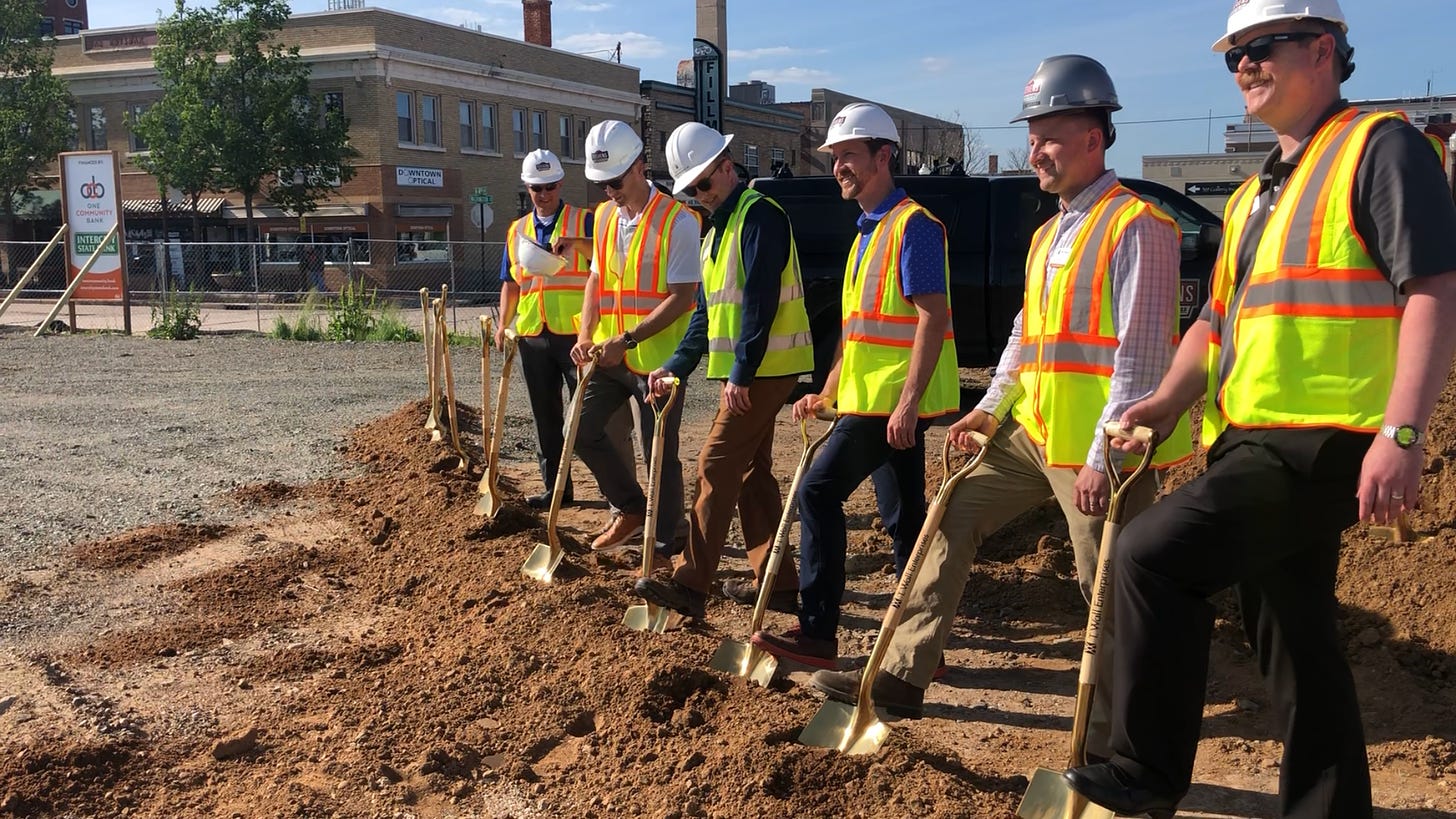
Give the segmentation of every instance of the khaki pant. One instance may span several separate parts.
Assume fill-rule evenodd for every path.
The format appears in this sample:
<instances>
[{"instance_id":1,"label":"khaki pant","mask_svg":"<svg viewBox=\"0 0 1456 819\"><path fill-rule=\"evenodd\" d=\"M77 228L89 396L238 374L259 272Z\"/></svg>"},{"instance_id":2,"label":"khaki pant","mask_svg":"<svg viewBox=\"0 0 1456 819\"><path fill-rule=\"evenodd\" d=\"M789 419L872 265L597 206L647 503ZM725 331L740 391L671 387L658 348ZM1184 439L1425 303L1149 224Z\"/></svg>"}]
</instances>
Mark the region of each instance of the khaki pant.
<instances>
[{"instance_id":1,"label":"khaki pant","mask_svg":"<svg viewBox=\"0 0 1456 819\"><path fill-rule=\"evenodd\" d=\"M1078 578L1084 597L1090 599L1104 519L1085 515L1075 508L1075 469L1047 467L1043 453L1017 422L1010 420L996 435L980 468L962 480L948 500L938 532L933 537L919 574L904 603L905 613L885 659L883 670L922 689L929 687L945 646L978 549L983 540L1029 508L1054 496L1068 521ZM1091 752L1105 755L1110 726L1108 711L1111 676L1111 646L1114 627L1110 593L1103 611L1097 673L1098 694L1094 703L1088 746ZM1145 477L1123 501L1125 524L1155 501L1159 482Z\"/></svg>"},{"instance_id":2,"label":"khaki pant","mask_svg":"<svg viewBox=\"0 0 1456 819\"><path fill-rule=\"evenodd\" d=\"M756 378L749 388L750 411L734 417L722 404L700 452L696 502L692 508L690 537L686 550L675 559L674 579L684 587L706 593L714 580L735 509L739 516L750 565L756 578L761 577L782 515L782 501L779 486L772 470L775 419L797 382L797 377ZM775 584L775 590L797 591L798 579L792 559L785 557Z\"/></svg>"}]
</instances>

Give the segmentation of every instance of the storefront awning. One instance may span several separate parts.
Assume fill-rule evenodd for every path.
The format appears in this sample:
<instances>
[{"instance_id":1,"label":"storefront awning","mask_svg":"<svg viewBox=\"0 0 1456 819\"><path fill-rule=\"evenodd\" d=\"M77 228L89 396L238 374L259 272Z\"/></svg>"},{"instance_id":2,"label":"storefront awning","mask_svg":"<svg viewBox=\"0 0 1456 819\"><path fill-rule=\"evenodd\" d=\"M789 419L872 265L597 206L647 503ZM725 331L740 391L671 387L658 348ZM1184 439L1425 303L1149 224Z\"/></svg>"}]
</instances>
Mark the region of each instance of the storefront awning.
<instances>
[{"instance_id":1,"label":"storefront awning","mask_svg":"<svg viewBox=\"0 0 1456 819\"><path fill-rule=\"evenodd\" d=\"M368 217L368 204L328 204L319 206L304 216L309 221L317 219L340 218L360 219ZM254 219L271 220L290 220L296 223L299 218L298 214L286 211L273 205L255 205L253 211ZM241 203L229 203L222 214L229 219L242 220L246 218L246 210Z\"/></svg>"},{"instance_id":2,"label":"storefront awning","mask_svg":"<svg viewBox=\"0 0 1456 819\"><path fill-rule=\"evenodd\" d=\"M124 215L128 217L158 216L162 214L162 199L139 199L123 200ZM217 216L227 203L227 199L220 197L199 197L197 211L201 216ZM168 204L169 215L190 216L192 212L192 203L190 199L170 200Z\"/></svg>"}]
</instances>

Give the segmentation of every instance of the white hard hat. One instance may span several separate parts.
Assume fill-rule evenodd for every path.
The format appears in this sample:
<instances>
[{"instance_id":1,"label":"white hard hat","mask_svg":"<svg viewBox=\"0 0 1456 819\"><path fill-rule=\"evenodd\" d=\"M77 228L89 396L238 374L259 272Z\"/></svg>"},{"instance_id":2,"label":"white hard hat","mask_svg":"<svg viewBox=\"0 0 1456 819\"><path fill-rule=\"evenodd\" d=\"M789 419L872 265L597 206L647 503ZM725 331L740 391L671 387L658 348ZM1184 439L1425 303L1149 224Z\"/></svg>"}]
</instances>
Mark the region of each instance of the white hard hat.
<instances>
[{"instance_id":1,"label":"white hard hat","mask_svg":"<svg viewBox=\"0 0 1456 819\"><path fill-rule=\"evenodd\" d=\"M584 147L587 159L585 169L587 179L594 182L603 182L622 176L642 154L643 144L640 138L632 128L624 122L615 120L605 120L592 127L587 135Z\"/></svg>"},{"instance_id":2,"label":"white hard hat","mask_svg":"<svg viewBox=\"0 0 1456 819\"><path fill-rule=\"evenodd\" d=\"M518 263L532 276L549 277L553 276L561 270L566 264L566 260L562 257L552 253L550 249L530 238L523 235L519 237L516 250Z\"/></svg>"},{"instance_id":3,"label":"white hard hat","mask_svg":"<svg viewBox=\"0 0 1456 819\"><path fill-rule=\"evenodd\" d=\"M824 144L820 146L819 151L828 153L833 145L846 141L878 139L888 140L898 144L900 140L897 128L892 118L880 107L870 103L856 102L842 108L830 123Z\"/></svg>"},{"instance_id":4,"label":"white hard hat","mask_svg":"<svg viewBox=\"0 0 1456 819\"><path fill-rule=\"evenodd\" d=\"M725 135L701 123L690 122L676 128L667 139L665 154L668 169L673 179L673 195L679 194L705 172L710 164L723 153L734 138L731 134Z\"/></svg>"},{"instance_id":5,"label":"white hard hat","mask_svg":"<svg viewBox=\"0 0 1456 819\"><path fill-rule=\"evenodd\" d=\"M1336 0L1301 0L1295 3L1288 0L1235 0L1228 17L1226 34L1213 43L1212 50L1217 53L1226 52L1233 46L1238 35L1263 24L1283 20L1318 19L1337 24L1342 32L1349 31L1345 16Z\"/></svg>"},{"instance_id":6,"label":"white hard hat","mask_svg":"<svg viewBox=\"0 0 1456 819\"><path fill-rule=\"evenodd\" d=\"M536 149L527 154L523 160L521 168L521 181L526 184L549 184L563 180L565 173L558 157L549 150L541 149Z\"/></svg>"}]
</instances>

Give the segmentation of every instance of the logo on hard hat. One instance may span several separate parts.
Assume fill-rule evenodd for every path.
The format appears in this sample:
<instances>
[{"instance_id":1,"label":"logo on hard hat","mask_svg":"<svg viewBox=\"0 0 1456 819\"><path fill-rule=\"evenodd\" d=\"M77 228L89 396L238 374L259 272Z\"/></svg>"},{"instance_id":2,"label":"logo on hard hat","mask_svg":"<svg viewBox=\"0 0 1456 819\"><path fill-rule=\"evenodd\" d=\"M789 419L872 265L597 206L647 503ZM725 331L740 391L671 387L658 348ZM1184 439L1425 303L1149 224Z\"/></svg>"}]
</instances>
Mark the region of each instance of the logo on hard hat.
<instances>
[{"instance_id":1,"label":"logo on hard hat","mask_svg":"<svg viewBox=\"0 0 1456 819\"><path fill-rule=\"evenodd\" d=\"M592 153L591 160L595 163L602 163L608 161L610 157L608 150L597 150Z\"/></svg>"},{"instance_id":2,"label":"logo on hard hat","mask_svg":"<svg viewBox=\"0 0 1456 819\"><path fill-rule=\"evenodd\" d=\"M846 117L842 115L838 115L832 120L830 128L831 127L842 125L846 122Z\"/></svg>"},{"instance_id":3,"label":"logo on hard hat","mask_svg":"<svg viewBox=\"0 0 1456 819\"><path fill-rule=\"evenodd\" d=\"M1033 97L1040 94L1042 85L1040 77L1032 77L1027 83L1024 90L1024 96L1029 97Z\"/></svg>"},{"instance_id":4,"label":"logo on hard hat","mask_svg":"<svg viewBox=\"0 0 1456 819\"><path fill-rule=\"evenodd\" d=\"M536 170L541 171L551 170L551 163L545 161L536 163Z\"/></svg>"}]
</instances>

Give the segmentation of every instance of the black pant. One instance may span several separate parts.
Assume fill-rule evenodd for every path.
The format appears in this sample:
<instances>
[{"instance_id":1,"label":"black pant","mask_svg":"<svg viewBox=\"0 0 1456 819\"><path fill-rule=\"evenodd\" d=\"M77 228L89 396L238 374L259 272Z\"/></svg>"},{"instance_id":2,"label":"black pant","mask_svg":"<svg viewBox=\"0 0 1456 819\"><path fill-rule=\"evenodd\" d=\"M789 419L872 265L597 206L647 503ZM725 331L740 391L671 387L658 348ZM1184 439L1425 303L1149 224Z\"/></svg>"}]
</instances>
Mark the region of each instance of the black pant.
<instances>
[{"instance_id":1,"label":"black pant","mask_svg":"<svg viewBox=\"0 0 1456 819\"><path fill-rule=\"evenodd\" d=\"M1274 722L1283 728L1284 753L1280 779L1280 816L1304 819L1369 819L1372 815L1368 761L1353 680L1336 632L1335 582L1342 531L1357 520L1357 478L1371 436L1329 430L1226 432L1210 451L1208 471L1135 518L1119 536L1113 559L1117 613L1112 747L1118 764L1150 785L1177 794L1189 788L1200 728L1214 609L1207 598L1226 587L1237 586L1247 633L1272 698Z\"/></svg>"},{"instance_id":2,"label":"black pant","mask_svg":"<svg viewBox=\"0 0 1456 819\"><path fill-rule=\"evenodd\" d=\"M564 418L563 383L567 397L575 392L577 381L577 368L570 358L570 352L576 337L544 331L538 336L523 336L518 339L518 352L523 377L535 425L537 442L536 453L543 482L547 491L553 490L564 444ZM566 491L570 492L569 475Z\"/></svg>"}]
</instances>

